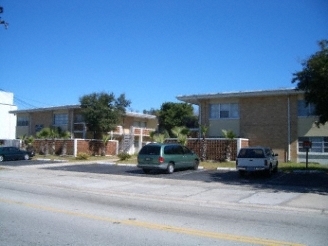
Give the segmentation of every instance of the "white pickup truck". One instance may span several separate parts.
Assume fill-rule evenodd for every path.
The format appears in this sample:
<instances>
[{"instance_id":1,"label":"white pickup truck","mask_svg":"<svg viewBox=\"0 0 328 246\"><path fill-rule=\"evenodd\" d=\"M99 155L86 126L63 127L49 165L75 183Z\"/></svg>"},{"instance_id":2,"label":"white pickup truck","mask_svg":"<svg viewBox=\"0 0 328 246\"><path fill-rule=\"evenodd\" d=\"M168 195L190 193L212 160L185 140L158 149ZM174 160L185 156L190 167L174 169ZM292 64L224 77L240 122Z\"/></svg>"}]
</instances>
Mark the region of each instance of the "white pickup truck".
<instances>
[{"instance_id":1,"label":"white pickup truck","mask_svg":"<svg viewBox=\"0 0 328 246\"><path fill-rule=\"evenodd\" d=\"M249 147L245 148L241 148L239 151L236 162L236 168L241 176L243 176L247 172L261 171L266 172L267 176L271 176L272 172L277 172L278 168L278 162L277 158L278 154L274 154L274 153L270 148L264 147Z\"/></svg>"}]
</instances>

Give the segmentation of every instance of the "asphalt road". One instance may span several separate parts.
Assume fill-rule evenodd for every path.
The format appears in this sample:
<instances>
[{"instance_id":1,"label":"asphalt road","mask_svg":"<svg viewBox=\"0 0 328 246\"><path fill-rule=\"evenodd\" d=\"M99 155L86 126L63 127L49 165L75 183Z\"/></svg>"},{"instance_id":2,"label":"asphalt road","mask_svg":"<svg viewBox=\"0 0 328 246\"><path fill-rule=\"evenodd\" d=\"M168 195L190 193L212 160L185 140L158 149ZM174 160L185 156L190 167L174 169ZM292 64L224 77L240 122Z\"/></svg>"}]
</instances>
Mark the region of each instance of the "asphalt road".
<instances>
[{"instance_id":1,"label":"asphalt road","mask_svg":"<svg viewBox=\"0 0 328 246\"><path fill-rule=\"evenodd\" d=\"M176 172L171 175L155 172L147 175L134 166L118 166L105 163L77 163L73 164L37 161L1 162L0 179L0 241L7 245L168 245L326 245L327 239L328 218L327 173L295 173L287 174L280 172L269 178L259 175L250 175L240 179L236 171L223 170L213 171L201 170L185 170Z\"/></svg>"}]
</instances>

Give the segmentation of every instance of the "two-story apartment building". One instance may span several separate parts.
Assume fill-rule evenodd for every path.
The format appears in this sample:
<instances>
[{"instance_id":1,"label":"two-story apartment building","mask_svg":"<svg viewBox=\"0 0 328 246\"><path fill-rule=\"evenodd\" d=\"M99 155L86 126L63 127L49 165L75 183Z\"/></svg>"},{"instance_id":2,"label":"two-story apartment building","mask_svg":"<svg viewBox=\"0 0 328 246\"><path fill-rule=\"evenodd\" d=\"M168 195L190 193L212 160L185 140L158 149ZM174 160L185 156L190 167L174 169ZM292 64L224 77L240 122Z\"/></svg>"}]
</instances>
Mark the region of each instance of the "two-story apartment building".
<instances>
[{"instance_id":1,"label":"two-story apartment building","mask_svg":"<svg viewBox=\"0 0 328 246\"><path fill-rule=\"evenodd\" d=\"M239 137L248 139L251 146L261 145L270 147L279 154L280 161L290 161L305 162L306 151L303 147L303 141L312 141L312 147L309 151L309 161L328 164L328 123L321 125L319 129L314 122L318 119L314 114L314 109L312 105L306 106L304 99L304 92L293 89L280 89L276 90L251 91L226 93L191 95L177 96L178 100L199 106L199 124L208 126L207 137L222 137L222 129L231 130Z\"/></svg>"},{"instance_id":2,"label":"two-story apartment building","mask_svg":"<svg viewBox=\"0 0 328 246\"><path fill-rule=\"evenodd\" d=\"M19 138L24 135L31 136L35 136L37 132L46 127L59 127L64 131L69 131L71 134L71 138L92 139L93 135L92 132L88 131L87 126L81 113L80 105L68 105L64 106L21 110L9 111L17 117L16 134L16 138ZM143 114L132 112L127 112L122 120L120 125L118 125L115 131L110 132L111 139L119 140L120 149L132 154L138 151L145 142L151 141L149 134L157 129L158 122L156 116L153 115Z\"/></svg>"}]
</instances>

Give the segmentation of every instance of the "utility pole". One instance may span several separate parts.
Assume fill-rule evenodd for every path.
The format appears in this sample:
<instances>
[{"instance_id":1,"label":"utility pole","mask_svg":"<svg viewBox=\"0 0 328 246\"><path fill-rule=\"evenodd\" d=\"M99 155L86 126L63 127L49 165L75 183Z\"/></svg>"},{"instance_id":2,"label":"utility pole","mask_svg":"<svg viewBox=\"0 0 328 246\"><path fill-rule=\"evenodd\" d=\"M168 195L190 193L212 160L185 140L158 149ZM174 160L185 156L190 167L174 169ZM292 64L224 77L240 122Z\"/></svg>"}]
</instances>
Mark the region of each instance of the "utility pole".
<instances>
[{"instance_id":1,"label":"utility pole","mask_svg":"<svg viewBox=\"0 0 328 246\"><path fill-rule=\"evenodd\" d=\"M9 23L8 23L5 21L1 19L1 16L0 19L0 24L4 25L5 29L9 28L8 27ZM0 14L4 13L3 12L3 8L4 7L0 6Z\"/></svg>"}]
</instances>

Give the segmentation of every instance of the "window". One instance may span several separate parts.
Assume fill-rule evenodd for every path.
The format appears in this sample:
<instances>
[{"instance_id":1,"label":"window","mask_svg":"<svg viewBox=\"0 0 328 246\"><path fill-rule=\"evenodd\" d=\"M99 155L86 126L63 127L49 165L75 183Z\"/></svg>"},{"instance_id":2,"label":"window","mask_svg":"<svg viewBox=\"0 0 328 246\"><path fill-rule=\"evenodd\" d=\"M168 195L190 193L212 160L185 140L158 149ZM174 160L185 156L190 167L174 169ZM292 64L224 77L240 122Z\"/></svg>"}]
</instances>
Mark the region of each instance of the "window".
<instances>
[{"instance_id":1,"label":"window","mask_svg":"<svg viewBox=\"0 0 328 246\"><path fill-rule=\"evenodd\" d=\"M68 123L68 114L54 114L54 125L67 125Z\"/></svg>"},{"instance_id":2,"label":"window","mask_svg":"<svg viewBox=\"0 0 328 246\"><path fill-rule=\"evenodd\" d=\"M315 108L313 104L309 104L306 106L305 100L299 100L298 103L298 116L313 116L317 115L315 113Z\"/></svg>"},{"instance_id":3,"label":"window","mask_svg":"<svg viewBox=\"0 0 328 246\"><path fill-rule=\"evenodd\" d=\"M83 115L79 114L76 114L74 117L74 123L84 123L84 119Z\"/></svg>"},{"instance_id":4,"label":"window","mask_svg":"<svg viewBox=\"0 0 328 246\"><path fill-rule=\"evenodd\" d=\"M138 121L134 121L133 124L134 127L137 127L146 128L146 122Z\"/></svg>"},{"instance_id":5,"label":"window","mask_svg":"<svg viewBox=\"0 0 328 246\"><path fill-rule=\"evenodd\" d=\"M44 126L43 124L38 124L36 125L35 126L35 132L38 132L42 130Z\"/></svg>"},{"instance_id":6,"label":"window","mask_svg":"<svg viewBox=\"0 0 328 246\"><path fill-rule=\"evenodd\" d=\"M306 141L310 141L312 144L311 149L310 147L309 152L322 153L328 153L328 137L299 137L298 140L298 151L301 152L306 152L306 150L307 149L303 148L303 142Z\"/></svg>"},{"instance_id":7,"label":"window","mask_svg":"<svg viewBox=\"0 0 328 246\"><path fill-rule=\"evenodd\" d=\"M28 126L29 124L28 116L18 116L17 119L17 126Z\"/></svg>"},{"instance_id":8,"label":"window","mask_svg":"<svg viewBox=\"0 0 328 246\"><path fill-rule=\"evenodd\" d=\"M228 103L226 104L210 104L210 119L222 119L235 118L233 119L239 118L239 105L236 103Z\"/></svg>"}]
</instances>

